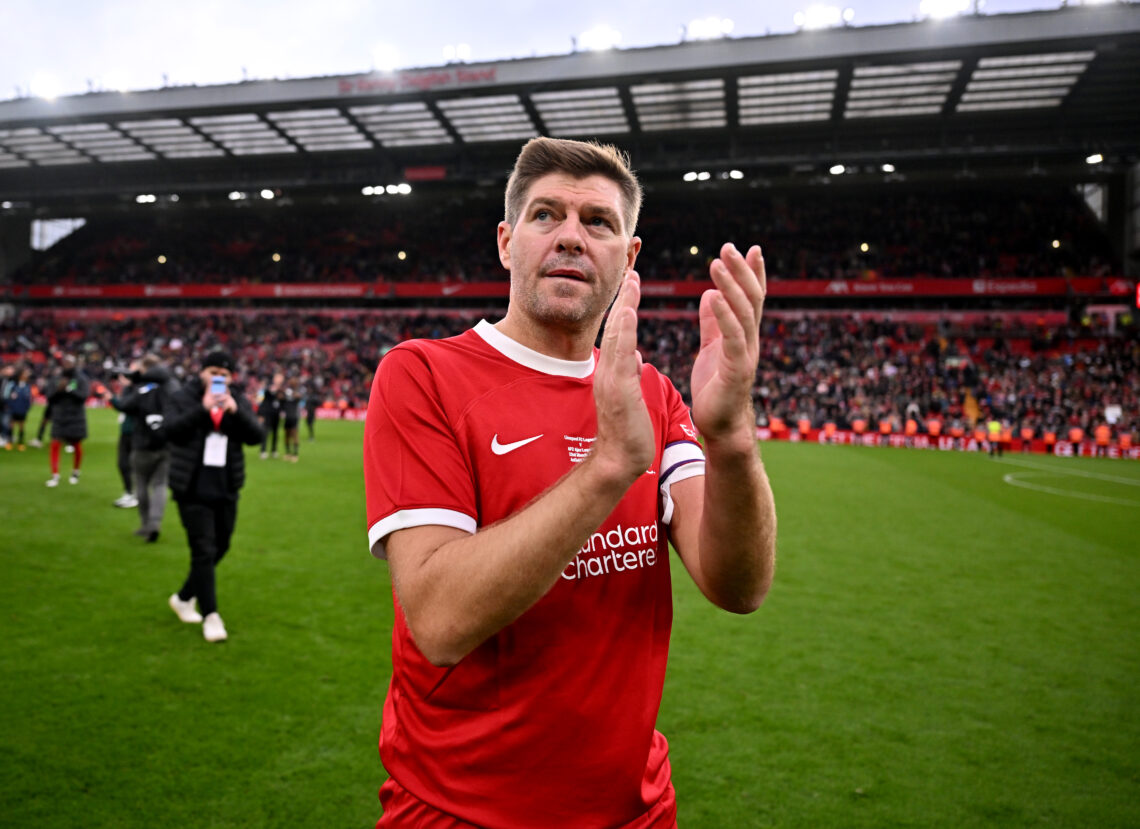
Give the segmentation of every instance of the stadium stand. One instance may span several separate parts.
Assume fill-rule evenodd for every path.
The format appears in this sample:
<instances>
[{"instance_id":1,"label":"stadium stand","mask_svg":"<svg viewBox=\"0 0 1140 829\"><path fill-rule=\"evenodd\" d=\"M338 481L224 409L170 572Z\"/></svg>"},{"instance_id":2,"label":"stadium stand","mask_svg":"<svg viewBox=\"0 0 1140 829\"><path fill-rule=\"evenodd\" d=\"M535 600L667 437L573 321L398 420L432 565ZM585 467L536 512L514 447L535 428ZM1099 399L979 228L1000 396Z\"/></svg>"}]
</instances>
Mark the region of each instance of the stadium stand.
<instances>
[{"instance_id":1,"label":"stadium stand","mask_svg":"<svg viewBox=\"0 0 1140 829\"><path fill-rule=\"evenodd\" d=\"M0 354L5 363L27 362L41 385L63 352L80 353L96 382L111 386L123 361L154 348L186 372L183 356L219 343L236 352L251 390L279 371L296 380L334 416L351 416L365 405L374 364L393 344L412 336L443 337L502 311L508 286L492 245L505 172L524 138L538 134L600 138L629 150L648 190L642 221L643 350L685 393L695 333L674 321L693 316L713 250L725 239L764 245L770 278L762 364L755 387L759 429L764 436L919 445L925 438L966 444L978 423L997 418L1015 445L1058 451L1074 428L1134 454L1140 416L1135 293L1140 241L1140 6L1118 6L959 19L941 42L928 23L618 51L604 69L587 55L407 71L388 77L357 76L153 91L123 99L99 93L50 103L28 99L0 102ZM87 223L46 250L33 252L27 240L33 221L81 216ZM347 137L309 140L311 129Z\"/></svg>"},{"instance_id":2,"label":"stadium stand","mask_svg":"<svg viewBox=\"0 0 1140 829\"><path fill-rule=\"evenodd\" d=\"M1056 184L1013 192L1005 188L921 191L910 188L831 193L811 192L704 191L684 196L652 192L639 231L645 243L639 266L643 278L652 281L692 281L706 278L706 260L722 238L764 239L770 272L775 279L1016 278L1113 275L1121 272L1106 232L1072 188ZM427 198L349 210L295 209L155 212L137 211L127 217L98 217L14 273L12 282L24 285L97 285L176 283L372 282L377 281L484 282L504 278L491 241L502 212L500 200L484 196L444 201ZM696 197L702 210L690 211Z\"/></svg>"}]
</instances>

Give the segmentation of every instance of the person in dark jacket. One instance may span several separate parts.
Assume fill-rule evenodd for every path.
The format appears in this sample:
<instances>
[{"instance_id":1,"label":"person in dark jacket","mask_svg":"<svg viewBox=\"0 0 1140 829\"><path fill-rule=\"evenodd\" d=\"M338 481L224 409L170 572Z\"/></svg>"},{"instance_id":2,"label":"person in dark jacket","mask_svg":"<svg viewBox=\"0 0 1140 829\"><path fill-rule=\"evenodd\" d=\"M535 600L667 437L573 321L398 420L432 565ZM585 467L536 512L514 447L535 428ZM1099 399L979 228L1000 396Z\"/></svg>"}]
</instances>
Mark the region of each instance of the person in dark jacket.
<instances>
[{"instance_id":1,"label":"person in dark jacket","mask_svg":"<svg viewBox=\"0 0 1140 829\"><path fill-rule=\"evenodd\" d=\"M211 642L224 641L228 634L218 611L215 583L215 568L228 551L236 521L238 497L245 480L243 445L258 446L265 435L254 410L240 389L231 384L236 363L226 351L215 351L206 356L199 374L189 378L173 396L165 412L164 426L171 453L169 482L189 544L191 559L189 574L180 590L169 598L169 605L184 623L202 623L204 639Z\"/></svg>"},{"instance_id":2,"label":"person in dark jacket","mask_svg":"<svg viewBox=\"0 0 1140 829\"><path fill-rule=\"evenodd\" d=\"M19 451L25 451L25 426L27 415L30 409L32 400L30 382L30 371L26 368L22 368L16 376L15 383L9 388L7 400L8 412L11 422L12 436Z\"/></svg>"},{"instance_id":3,"label":"person in dark jacket","mask_svg":"<svg viewBox=\"0 0 1140 829\"><path fill-rule=\"evenodd\" d=\"M0 371L0 440L3 444L5 449L12 449L11 419L8 403L10 394L16 383L16 365L6 365Z\"/></svg>"},{"instance_id":4,"label":"person in dark jacket","mask_svg":"<svg viewBox=\"0 0 1140 829\"><path fill-rule=\"evenodd\" d=\"M131 384L124 391L116 407L134 422L131 434L131 469L141 524L134 534L142 536L152 543L158 539L165 510L170 462L170 455L165 426L165 412L180 387L157 355L148 352L132 367Z\"/></svg>"},{"instance_id":5,"label":"person in dark jacket","mask_svg":"<svg viewBox=\"0 0 1140 829\"><path fill-rule=\"evenodd\" d=\"M288 461L297 462L299 458L299 443L298 436L300 415L301 397L295 380L290 380L285 386L280 399L280 406L281 416L284 423L284 458Z\"/></svg>"},{"instance_id":6,"label":"person in dark jacket","mask_svg":"<svg viewBox=\"0 0 1140 829\"><path fill-rule=\"evenodd\" d=\"M130 375L120 375L120 380L123 384L123 391L118 395L113 395L109 389L104 390L104 400L119 412L119 436L117 446L117 468L124 487L123 494L112 503L117 508L134 508L138 506L132 469L133 435L135 420L134 416L122 410L122 396L130 389L133 378L137 378L138 361L134 361L129 368Z\"/></svg>"},{"instance_id":7,"label":"person in dark jacket","mask_svg":"<svg viewBox=\"0 0 1140 829\"><path fill-rule=\"evenodd\" d=\"M265 386L258 410L258 414L265 431L265 436L262 441L260 457L264 459L268 457L270 448L274 459L278 457L277 451L278 433L281 417L281 405L283 392L284 374L278 373L273 375L272 382Z\"/></svg>"},{"instance_id":8,"label":"person in dark jacket","mask_svg":"<svg viewBox=\"0 0 1140 829\"><path fill-rule=\"evenodd\" d=\"M62 371L56 381L48 388L47 397L52 413L50 454L51 478L45 483L49 487L56 487L59 483L59 465L61 448L65 443L73 447L73 470L68 482L78 485L82 460L82 442L87 436L86 400L90 393L90 382L73 355L65 355L62 360Z\"/></svg>"}]
</instances>

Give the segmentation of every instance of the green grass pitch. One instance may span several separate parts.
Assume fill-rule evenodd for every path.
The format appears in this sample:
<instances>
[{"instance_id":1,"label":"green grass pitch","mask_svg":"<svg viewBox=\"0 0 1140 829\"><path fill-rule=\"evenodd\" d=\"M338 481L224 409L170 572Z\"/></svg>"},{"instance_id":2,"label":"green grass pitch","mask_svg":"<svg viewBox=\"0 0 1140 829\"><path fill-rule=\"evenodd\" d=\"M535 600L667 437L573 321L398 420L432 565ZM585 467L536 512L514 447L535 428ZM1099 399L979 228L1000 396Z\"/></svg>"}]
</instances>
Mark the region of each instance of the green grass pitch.
<instances>
[{"instance_id":1,"label":"green grass pitch","mask_svg":"<svg viewBox=\"0 0 1140 829\"><path fill-rule=\"evenodd\" d=\"M669 739L682 827L1140 826L1140 463L1018 455L999 461L975 454L767 443L762 448L779 507L779 560L775 586L758 614L736 618L710 607L675 565L676 620L660 728ZM232 551L219 570L219 600L231 641L207 645L198 627L179 624L164 602L185 576L188 555L173 503L157 545L135 538L136 514L110 505L121 492L114 466L116 428L112 412L96 411L79 486L67 485L71 456L62 455L62 486L47 490L47 449L0 453L0 609L0 825L16 827L368 827L380 813L375 792L384 778L375 743L390 666L391 606L386 566L366 554L359 423L317 422L317 442L302 441L300 464L260 460L247 449L248 476Z\"/></svg>"}]
</instances>

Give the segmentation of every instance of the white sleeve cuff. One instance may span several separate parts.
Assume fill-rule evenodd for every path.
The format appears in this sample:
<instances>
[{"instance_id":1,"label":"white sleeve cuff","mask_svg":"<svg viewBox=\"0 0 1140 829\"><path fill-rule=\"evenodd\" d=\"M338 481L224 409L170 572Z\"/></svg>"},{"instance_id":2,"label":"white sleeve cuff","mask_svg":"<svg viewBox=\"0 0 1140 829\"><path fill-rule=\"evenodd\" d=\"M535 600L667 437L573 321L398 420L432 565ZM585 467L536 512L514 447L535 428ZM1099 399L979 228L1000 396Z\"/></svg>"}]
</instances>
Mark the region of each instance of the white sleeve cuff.
<instances>
[{"instance_id":1,"label":"white sleeve cuff","mask_svg":"<svg viewBox=\"0 0 1140 829\"><path fill-rule=\"evenodd\" d=\"M401 510L389 515L372 525L367 533L371 555L380 559L386 559L386 551L384 545L384 539L393 532L402 529L419 526L435 525L453 527L474 534L477 528L476 520L467 514L453 510L438 508L422 508L418 509Z\"/></svg>"}]
</instances>

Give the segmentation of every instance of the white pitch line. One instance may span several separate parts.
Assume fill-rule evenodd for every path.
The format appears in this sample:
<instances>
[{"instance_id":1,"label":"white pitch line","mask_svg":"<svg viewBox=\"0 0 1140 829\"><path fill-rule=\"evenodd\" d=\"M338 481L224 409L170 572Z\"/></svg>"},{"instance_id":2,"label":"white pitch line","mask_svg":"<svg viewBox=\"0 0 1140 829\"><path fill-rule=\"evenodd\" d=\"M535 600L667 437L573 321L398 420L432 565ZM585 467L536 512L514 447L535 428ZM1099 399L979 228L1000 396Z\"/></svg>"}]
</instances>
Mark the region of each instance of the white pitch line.
<instances>
[{"instance_id":1,"label":"white pitch line","mask_svg":"<svg viewBox=\"0 0 1140 829\"><path fill-rule=\"evenodd\" d=\"M1061 496L1121 505L1126 506L1140 506L1140 501L1102 496L1087 493L1083 493L1073 490L1060 489L1043 485L1030 483L1016 478L1015 475L1025 476L1033 473L1011 473L1003 476L1003 481L1008 484L1032 490ZM1039 471L1037 474L1048 474Z\"/></svg>"},{"instance_id":2,"label":"white pitch line","mask_svg":"<svg viewBox=\"0 0 1140 829\"><path fill-rule=\"evenodd\" d=\"M1002 459L998 462L1050 473L1069 475L1102 480L1115 483L1120 483L1133 486L1140 486L1140 479L1116 476L1082 470L1070 469L1061 466L1049 467L1017 460L1007 459Z\"/></svg>"}]
</instances>

